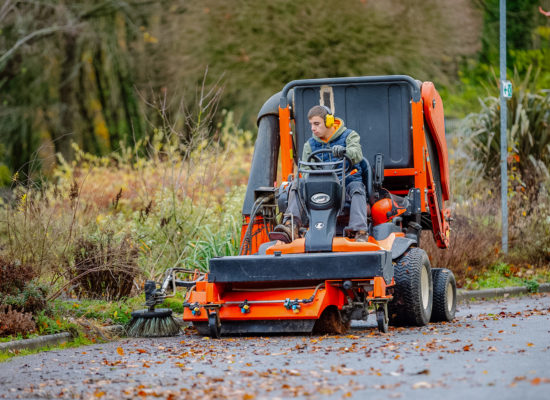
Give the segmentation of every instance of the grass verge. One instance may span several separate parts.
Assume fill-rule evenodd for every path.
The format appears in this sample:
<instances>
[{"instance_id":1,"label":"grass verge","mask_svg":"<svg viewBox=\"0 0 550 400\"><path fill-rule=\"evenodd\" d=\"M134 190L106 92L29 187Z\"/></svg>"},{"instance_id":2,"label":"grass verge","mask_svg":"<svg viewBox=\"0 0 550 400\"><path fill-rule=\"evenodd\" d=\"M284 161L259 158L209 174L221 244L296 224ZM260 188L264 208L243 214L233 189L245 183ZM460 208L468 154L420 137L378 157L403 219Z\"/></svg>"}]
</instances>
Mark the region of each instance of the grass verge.
<instances>
[{"instance_id":1,"label":"grass verge","mask_svg":"<svg viewBox=\"0 0 550 400\"><path fill-rule=\"evenodd\" d=\"M532 292L536 292L540 284L550 282L550 271L541 268L537 269L531 268L527 269L515 267L506 263L500 262L489 267L479 275L475 275L471 278L466 278L463 288L469 290L473 290L521 286L526 286Z\"/></svg>"},{"instance_id":2,"label":"grass verge","mask_svg":"<svg viewBox=\"0 0 550 400\"><path fill-rule=\"evenodd\" d=\"M0 363L8 361L14 357L19 356L24 356L44 352L44 351L59 350L70 348L76 348L82 346L94 344L100 342L98 339L79 332L79 335L69 341L60 343L60 344L53 346L45 346L40 348L34 349L26 349L16 350L0 351Z\"/></svg>"}]
</instances>

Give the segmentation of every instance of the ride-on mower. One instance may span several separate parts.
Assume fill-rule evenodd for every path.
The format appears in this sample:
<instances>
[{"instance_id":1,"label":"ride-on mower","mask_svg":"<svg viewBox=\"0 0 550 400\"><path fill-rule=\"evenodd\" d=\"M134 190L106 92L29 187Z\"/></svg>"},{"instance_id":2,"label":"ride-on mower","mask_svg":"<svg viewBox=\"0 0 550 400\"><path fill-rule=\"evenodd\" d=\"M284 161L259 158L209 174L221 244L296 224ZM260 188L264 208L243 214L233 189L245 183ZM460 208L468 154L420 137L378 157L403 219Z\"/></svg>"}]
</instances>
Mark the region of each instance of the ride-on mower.
<instances>
[{"instance_id":1,"label":"ride-on mower","mask_svg":"<svg viewBox=\"0 0 550 400\"><path fill-rule=\"evenodd\" d=\"M432 269L426 253L419 247L421 230L430 229L439 248L448 247L450 214L444 203L449 197L449 176L442 101L433 84L415 80L408 76L367 76L362 77L297 80L289 83L265 103L258 116L258 133L244 205L240 255L210 259L210 272L184 281L177 280L173 271L168 271L164 285L149 296L150 307L161 301L169 287L186 286L189 290L186 297L183 319L192 323L202 335L291 333L316 331L344 333L352 320L366 320L371 312L375 314L379 330L387 333L389 324L422 326L431 321L450 321L455 317L456 285L452 272L445 269ZM359 133L364 157L362 167L368 202L369 239L365 243L346 237L345 227L349 218L349 206L346 202L345 177L356 172L347 156L333 162L321 162L320 152L331 151L322 149L312 153L308 160L298 160L304 144L311 135L306 112L314 105L326 106L345 121L347 126ZM290 183L294 180L304 213L300 234L287 244L272 233L273 228L287 206Z\"/></svg>"}]
</instances>

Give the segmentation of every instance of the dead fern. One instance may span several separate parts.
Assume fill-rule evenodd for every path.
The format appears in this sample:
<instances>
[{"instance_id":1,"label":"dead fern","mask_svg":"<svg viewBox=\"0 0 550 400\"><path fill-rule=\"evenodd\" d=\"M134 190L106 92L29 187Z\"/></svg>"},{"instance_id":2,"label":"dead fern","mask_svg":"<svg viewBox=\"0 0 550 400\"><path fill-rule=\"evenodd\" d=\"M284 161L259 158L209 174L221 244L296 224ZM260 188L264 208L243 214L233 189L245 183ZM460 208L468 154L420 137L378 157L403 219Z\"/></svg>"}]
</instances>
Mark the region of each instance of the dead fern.
<instances>
[{"instance_id":1,"label":"dead fern","mask_svg":"<svg viewBox=\"0 0 550 400\"><path fill-rule=\"evenodd\" d=\"M33 333L36 329L36 325L32 318L32 313L26 313L15 310L14 311L10 305L0 305L0 336L5 336L12 335Z\"/></svg>"}]
</instances>

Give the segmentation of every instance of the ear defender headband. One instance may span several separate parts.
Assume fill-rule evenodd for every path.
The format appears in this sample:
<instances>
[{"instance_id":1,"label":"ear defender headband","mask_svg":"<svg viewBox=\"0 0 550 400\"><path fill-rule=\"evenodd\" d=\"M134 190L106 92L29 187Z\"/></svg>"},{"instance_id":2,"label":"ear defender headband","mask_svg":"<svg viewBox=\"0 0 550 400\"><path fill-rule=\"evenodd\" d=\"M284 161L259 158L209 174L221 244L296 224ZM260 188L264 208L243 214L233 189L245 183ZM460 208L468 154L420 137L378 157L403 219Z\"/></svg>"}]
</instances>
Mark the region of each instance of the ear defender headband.
<instances>
[{"instance_id":1,"label":"ear defender headband","mask_svg":"<svg viewBox=\"0 0 550 400\"><path fill-rule=\"evenodd\" d=\"M334 126L335 118L330 109L326 106L322 105L321 107L325 109L327 113L325 117L325 126L328 128Z\"/></svg>"}]
</instances>

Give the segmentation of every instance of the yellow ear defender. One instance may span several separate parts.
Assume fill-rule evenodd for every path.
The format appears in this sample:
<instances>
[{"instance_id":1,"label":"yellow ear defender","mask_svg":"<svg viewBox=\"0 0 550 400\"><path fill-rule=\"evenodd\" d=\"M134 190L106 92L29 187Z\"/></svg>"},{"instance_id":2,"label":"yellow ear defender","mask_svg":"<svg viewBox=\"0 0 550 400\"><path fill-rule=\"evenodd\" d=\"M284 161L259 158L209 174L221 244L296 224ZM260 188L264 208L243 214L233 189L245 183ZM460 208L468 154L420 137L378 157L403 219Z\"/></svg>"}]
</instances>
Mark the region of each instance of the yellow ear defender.
<instances>
[{"instance_id":1,"label":"yellow ear defender","mask_svg":"<svg viewBox=\"0 0 550 400\"><path fill-rule=\"evenodd\" d=\"M325 117L325 126L328 128L332 127L334 125L335 119L335 118L331 111L328 107L324 106L322 106L327 112L326 116Z\"/></svg>"}]
</instances>

